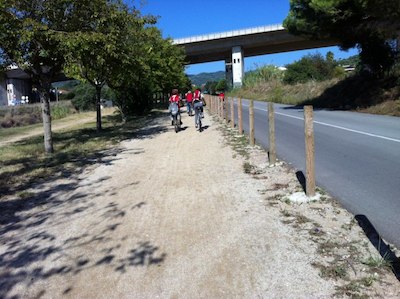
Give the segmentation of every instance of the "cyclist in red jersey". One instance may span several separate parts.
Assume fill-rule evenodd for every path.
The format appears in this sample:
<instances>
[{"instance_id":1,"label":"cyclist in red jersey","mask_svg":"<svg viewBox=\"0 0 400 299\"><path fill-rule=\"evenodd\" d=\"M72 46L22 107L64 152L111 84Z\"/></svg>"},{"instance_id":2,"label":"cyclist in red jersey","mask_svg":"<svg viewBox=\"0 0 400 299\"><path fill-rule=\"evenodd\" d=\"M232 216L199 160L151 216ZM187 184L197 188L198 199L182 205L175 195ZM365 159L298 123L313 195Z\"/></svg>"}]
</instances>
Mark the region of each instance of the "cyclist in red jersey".
<instances>
[{"instance_id":1,"label":"cyclist in red jersey","mask_svg":"<svg viewBox=\"0 0 400 299\"><path fill-rule=\"evenodd\" d=\"M179 108L180 97L178 91L178 89L174 89L173 88L172 93L169 99L170 106L169 110L171 113L171 104L176 104L178 107L178 112L180 107ZM171 125L173 125L173 118L171 114ZM179 111L178 113L180 113ZM181 123L182 125L182 122Z\"/></svg>"}]
</instances>

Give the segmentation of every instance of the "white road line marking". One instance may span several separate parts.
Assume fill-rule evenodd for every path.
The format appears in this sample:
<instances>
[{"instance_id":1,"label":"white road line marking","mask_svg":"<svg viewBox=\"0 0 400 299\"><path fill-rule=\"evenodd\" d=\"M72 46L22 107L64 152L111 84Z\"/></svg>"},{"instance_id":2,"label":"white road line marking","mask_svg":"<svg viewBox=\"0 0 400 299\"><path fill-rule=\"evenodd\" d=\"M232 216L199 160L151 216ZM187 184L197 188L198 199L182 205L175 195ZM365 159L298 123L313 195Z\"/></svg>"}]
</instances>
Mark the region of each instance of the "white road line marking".
<instances>
[{"instance_id":1,"label":"white road line marking","mask_svg":"<svg viewBox=\"0 0 400 299\"><path fill-rule=\"evenodd\" d=\"M364 135L368 136L382 139L396 142L400 143L400 140L383 136L365 132L351 129L339 126L321 122L317 121L314 121L314 123L326 126L344 130L347 131ZM275 112L275 114L276 114L292 118L304 121L304 118L290 115L278 112ZM254 108L260 110L267 112L269 110L260 108Z\"/></svg>"},{"instance_id":2,"label":"white road line marking","mask_svg":"<svg viewBox=\"0 0 400 299\"><path fill-rule=\"evenodd\" d=\"M343 127L330 124L314 121L314 123L331 127L344 130L351 132L352 132L365 135L372 137L379 138L383 139L400 143L400 140L383 136L374 134L361 131L350 129Z\"/></svg>"}]
</instances>

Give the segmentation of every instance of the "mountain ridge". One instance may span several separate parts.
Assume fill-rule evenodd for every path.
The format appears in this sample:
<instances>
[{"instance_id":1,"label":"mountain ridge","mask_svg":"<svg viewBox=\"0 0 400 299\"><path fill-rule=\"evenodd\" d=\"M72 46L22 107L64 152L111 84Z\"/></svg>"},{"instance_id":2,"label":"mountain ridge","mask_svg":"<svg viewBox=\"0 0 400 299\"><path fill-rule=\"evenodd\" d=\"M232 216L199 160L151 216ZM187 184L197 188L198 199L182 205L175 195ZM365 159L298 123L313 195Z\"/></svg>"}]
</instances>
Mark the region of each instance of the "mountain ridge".
<instances>
[{"instance_id":1,"label":"mountain ridge","mask_svg":"<svg viewBox=\"0 0 400 299\"><path fill-rule=\"evenodd\" d=\"M209 81L220 81L221 79L225 79L225 72L223 71L218 71L216 72L203 72L195 75L189 74L188 75L188 76L192 83L193 84L197 86L200 86L207 83Z\"/></svg>"}]
</instances>

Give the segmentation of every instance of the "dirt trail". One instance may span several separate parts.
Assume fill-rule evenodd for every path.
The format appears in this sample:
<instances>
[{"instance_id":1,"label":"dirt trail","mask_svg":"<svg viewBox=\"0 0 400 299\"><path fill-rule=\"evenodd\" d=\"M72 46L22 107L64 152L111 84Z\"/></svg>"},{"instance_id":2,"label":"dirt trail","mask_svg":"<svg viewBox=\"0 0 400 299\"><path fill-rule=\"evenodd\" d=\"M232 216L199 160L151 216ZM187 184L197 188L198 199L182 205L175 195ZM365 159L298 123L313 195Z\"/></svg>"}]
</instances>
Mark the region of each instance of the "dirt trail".
<instances>
[{"instance_id":1,"label":"dirt trail","mask_svg":"<svg viewBox=\"0 0 400 299\"><path fill-rule=\"evenodd\" d=\"M231 148L227 146L218 125L208 115L204 120L205 129L201 134L195 130L192 119L185 115L183 119L185 130L175 134L167 117L156 118L152 125L139 131L138 138L123 142L120 147L109 151L108 157L75 179L67 179L40 186L30 191L36 194L34 205L26 206L12 216L12 220L0 229L0 298L331 298L335 292L335 282L321 278L319 270L310 264L316 260L315 249L308 240L302 239L294 229L280 221L281 211L266 204L266 181L279 183L287 189L296 183L295 176L279 167L271 169L262 180L243 172L243 158L237 157ZM396 296L396 287L386 287L385 296ZM258 165L266 163L264 155Z\"/></svg>"}]
</instances>

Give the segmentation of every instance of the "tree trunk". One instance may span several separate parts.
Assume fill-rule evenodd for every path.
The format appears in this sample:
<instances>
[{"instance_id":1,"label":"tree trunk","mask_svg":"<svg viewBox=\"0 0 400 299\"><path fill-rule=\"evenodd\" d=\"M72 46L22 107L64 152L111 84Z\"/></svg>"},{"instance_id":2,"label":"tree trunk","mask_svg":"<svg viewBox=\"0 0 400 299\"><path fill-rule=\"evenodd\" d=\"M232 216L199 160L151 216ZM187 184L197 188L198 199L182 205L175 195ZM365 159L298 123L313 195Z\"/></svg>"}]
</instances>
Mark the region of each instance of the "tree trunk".
<instances>
[{"instance_id":1,"label":"tree trunk","mask_svg":"<svg viewBox=\"0 0 400 299\"><path fill-rule=\"evenodd\" d=\"M50 89L50 85L46 85L42 91L40 92L40 96L42 104L42 115L44 134L44 142L45 152L49 154L54 152L53 145L52 137L51 124L51 120L50 99L49 91Z\"/></svg>"},{"instance_id":2,"label":"tree trunk","mask_svg":"<svg viewBox=\"0 0 400 299\"><path fill-rule=\"evenodd\" d=\"M102 87L100 86L96 86L96 126L97 132L100 132L102 130L101 115L101 101L100 103L101 97L101 91Z\"/></svg>"}]
</instances>

